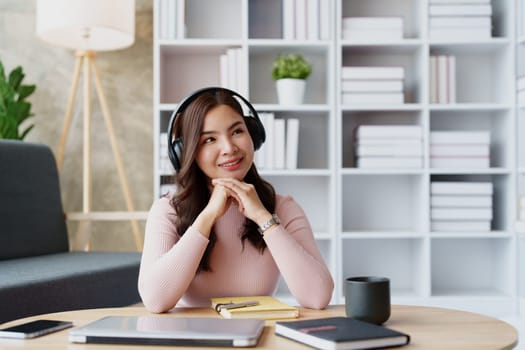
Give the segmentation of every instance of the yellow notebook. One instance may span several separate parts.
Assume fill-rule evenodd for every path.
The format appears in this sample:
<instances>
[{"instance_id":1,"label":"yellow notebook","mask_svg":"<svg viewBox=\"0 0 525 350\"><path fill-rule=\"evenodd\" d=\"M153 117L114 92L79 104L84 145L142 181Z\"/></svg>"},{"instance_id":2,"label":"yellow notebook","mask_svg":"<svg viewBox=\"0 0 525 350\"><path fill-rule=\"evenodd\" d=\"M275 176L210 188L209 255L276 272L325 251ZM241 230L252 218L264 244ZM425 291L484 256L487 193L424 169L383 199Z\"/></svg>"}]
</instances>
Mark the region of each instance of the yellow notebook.
<instances>
[{"instance_id":1,"label":"yellow notebook","mask_svg":"<svg viewBox=\"0 0 525 350\"><path fill-rule=\"evenodd\" d=\"M244 318L267 319L276 319L297 318L299 315L299 309L283 302L272 296L247 296L245 297L227 297L213 298L211 299L212 307L217 311L225 318Z\"/></svg>"}]
</instances>

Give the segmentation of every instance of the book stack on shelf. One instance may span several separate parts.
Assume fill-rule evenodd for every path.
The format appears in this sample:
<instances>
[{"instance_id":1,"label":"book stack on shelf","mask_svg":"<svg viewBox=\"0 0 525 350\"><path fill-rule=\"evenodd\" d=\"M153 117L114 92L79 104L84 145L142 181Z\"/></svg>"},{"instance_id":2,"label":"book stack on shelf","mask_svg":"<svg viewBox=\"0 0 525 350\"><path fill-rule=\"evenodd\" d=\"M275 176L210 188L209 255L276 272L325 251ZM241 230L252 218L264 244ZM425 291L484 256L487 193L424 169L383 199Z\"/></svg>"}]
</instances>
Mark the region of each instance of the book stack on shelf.
<instances>
[{"instance_id":1,"label":"book stack on shelf","mask_svg":"<svg viewBox=\"0 0 525 350\"><path fill-rule=\"evenodd\" d=\"M404 103L403 85L404 79L404 67L375 67L369 66L365 67L347 66L341 69L341 94L343 104L383 104L387 103L396 104L400 104Z\"/></svg>"},{"instance_id":2,"label":"book stack on shelf","mask_svg":"<svg viewBox=\"0 0 525 350\"><path fill-rule=\"evenodd\" d=\"M452 55L442 55L434 56L430 56L430 77L429 81L430 85L430 103L437 103L439 104L456 103L456 57Z\"/></svg>"},{"instance_id":3,"label":"book stack on shelf","mask_svg":"<svg viewBox=\"0 0 525 350\"><path fill-rule=\"evenodd\" d=\"M523 106L525 105L525 76L520 76L522 77L518 77L517 82L517 99L518 105Z\"/></svg>"},{"instance_id":4,"label":"book stack on shelf","mask_svg":"<svg viewBox=\"0 0 525 350\"><path fill-rule=\"evenodd\" d=\"M186 36L185 13L185 0L159 0L159 35L161 39L182 39Z\"/></svg>"},{"instance_id":5,"label":"book stack on shelf","mask_svg":"<svg viewBox=\"0 0 525 350\"><path fill-rule=\"evenodd\" d=\"M486 131L432 131L430 134L430 168L490 168L490 132Z\"/></svg>"},{"instance_id":6,"label":"book stack on shelf","mask_svg":"<svg viewBox=\"0 0 525 350\"><path fill-rule=\"evenodd\" d=\"M391 40L403 40L403 17L346 17L342 19L342 39L352 41L363 42Z\"/></svg>"},{"instance_id":7,"label":"book stack on shelf","mask_svg":"<svg viewBox=\"0 0 525 350\"><path fill-rule=\"evenodd\" d=\"M162 132L164 133L160 133L159 144L159 172L163 174L173 174L174 170L172 165L169 159L168 153L168 149L167 132Z\"/></svg>"},{"instance_id":8,"label":"book stack on shelf","mask_svg":"<svg viewBox=\"0 0 525 350\"><path fill-rule=\"evenodd\" d=\"M429 38L432 40L456 41L461 40L484 40L492 38L492 27L491 23L492 9L490 0L464 0L460 1L454 0L429 0Z\"/></svg>"},{"instance_id":9,"label":"book stack on shelf","mask_svg":"<svg viewBox=\"0 0 525 350\"><path fill-rule=\"evenodd\" d=\"M283 39L290 40L330 40L330 19L331 15L330 2L322 0L283 0L282 24L283 28Z\"/></svg>"},{"instance_id":10,"label":"book stack on shelf","mask_svg":"<svg viewBox=\"0 0 525 350\"><path fill-rule=\"evenodd\" d=\"M242 73L244 70L242 55L242 48L231 48L226 50L226 53L220 56L220 86L231 89L238 92L243 95L246 94L246 89L243 84Z\"/></svg>"},{"instance_id":11,"label":"book stack on shelf","mask_svg":"<svg viewBox=\"0 0 525 350\"><path fill-rule=\"evenodd\" d=\"M273 112L260 112L258 114L264 127L266 134L266 141L255 154L255 163L258 168L267 170L278 169L297 169L299 134L299 118L288 118L286 119L276 118Z\"/></svg>"},{"instance_id":12,"label":"book stack on shelf","mask_svg":"<svg viewBox=\"0 0 525 350\"><path fill-rule=\"evenodd\" d=\"M421 168L423 164L422 130L421 126L415 125L361 125L356 128L354 137L355 143L355 148L356 164L358 168Z\"/></svg>"},{"instance_id":13,"label":"book stack on shelf","mask_svg":"<svg viewBox=\"0 0 525 350\"><path fill-rule=\"evenodd\" d=\"M490 182L459 182L433 181L430 188L431 214L431 231L466 231L487 232L491 230L492 212L492 204L493 184Z\"/></svg>"},{"instance_id":14,"label":"book stack on shelf","mask_svg":"<svg viewBox=\"0 0 525 350\"><path fill-rule=\"evenodd\" d=\"M519 197L519 211L518 220L522 222L525 222L525 196L523 195Z\"/></svg>"}]
</instances>

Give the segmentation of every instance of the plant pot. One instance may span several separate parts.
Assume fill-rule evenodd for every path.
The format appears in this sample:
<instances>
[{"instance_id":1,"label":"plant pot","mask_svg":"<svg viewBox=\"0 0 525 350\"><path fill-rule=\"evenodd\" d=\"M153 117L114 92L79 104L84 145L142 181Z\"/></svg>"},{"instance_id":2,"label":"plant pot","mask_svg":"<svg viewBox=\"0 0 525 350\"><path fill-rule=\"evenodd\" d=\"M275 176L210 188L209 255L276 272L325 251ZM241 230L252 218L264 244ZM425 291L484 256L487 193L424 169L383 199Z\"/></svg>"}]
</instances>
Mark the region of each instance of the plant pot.
<instances>
[{"instance_id":1,"label":"plant pot","mask_svg":"<svg viewBox=\"0 0 525 350\"><path fill-rule=\"evenodd\" d=\"M279 104L284 105L297 105L303 103L304 93L306 81L302 79L286 78L284 79L280 79L276 81L278 100Z\"/></svg>"}]
</instances>

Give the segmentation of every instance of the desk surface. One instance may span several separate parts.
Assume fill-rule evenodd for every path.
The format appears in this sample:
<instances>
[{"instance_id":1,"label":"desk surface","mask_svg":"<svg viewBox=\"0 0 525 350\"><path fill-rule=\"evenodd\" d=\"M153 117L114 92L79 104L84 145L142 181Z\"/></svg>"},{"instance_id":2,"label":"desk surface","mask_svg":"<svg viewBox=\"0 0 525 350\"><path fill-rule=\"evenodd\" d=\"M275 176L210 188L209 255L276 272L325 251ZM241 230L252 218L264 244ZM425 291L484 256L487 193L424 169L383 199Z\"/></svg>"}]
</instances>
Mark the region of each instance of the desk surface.
<instances>
[{"instance_id":1,"label":"desk surface","mask_svg":"<svg viewBox=\"0 0 525 350\"><path fill-rule=\"evenodd\" d=\"M399 349L434 349L438 350L457 349L465 350L512 349L517 343L517 331L510 325L494 318L473 313L440 308L413 306L405 306L393 305L391 317L384 326L407 333L411 336L411 345ZM107 315L135 316L150 314L142 307L127 307L123 308L93 309L56 313L31 317L3 324L0 328L36 319L56 319L73 321L75 326L80 326ZM72 344L67 340L68 329L60 332L29 340L23 340L0 338L0 349L52 349L56 350L65 349L73 350L90 349L100 349L100 345ZM266 321L266 326L256 349L310 349L312 348L281 337L274 334L274 321ZM211 308L185 309L181 308L170 313L158 315L160 317L219 317ZM324 310L301 309L301 319L337 316L345 316L344 306L331 306ZM151 350L174 349L174 347L154 346L133 346L133 350L147 349ZM119 349L129 349L129 346L109 345L104 348ZM202 348L191 348L196 350Z\"/></svg>"}]
</instances>

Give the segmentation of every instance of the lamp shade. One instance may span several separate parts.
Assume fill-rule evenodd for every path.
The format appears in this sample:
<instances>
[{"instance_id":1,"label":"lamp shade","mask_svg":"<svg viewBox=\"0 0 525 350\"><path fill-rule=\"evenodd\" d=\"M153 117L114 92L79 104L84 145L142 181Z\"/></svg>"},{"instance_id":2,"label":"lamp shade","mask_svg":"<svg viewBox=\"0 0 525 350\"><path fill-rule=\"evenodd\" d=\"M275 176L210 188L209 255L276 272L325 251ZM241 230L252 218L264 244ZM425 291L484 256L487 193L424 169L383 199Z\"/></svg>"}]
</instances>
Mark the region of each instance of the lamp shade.
<instances>
[{"instance_id":1,"label":"lamp shade","mask_svg":"<svg viewBox=\"0 0 525 350\"><path fill-rule=\"evenodd\" d=\"M134 40L135 20L135 0L36 0L36 32L38 37L44 41L57 46L78 50L101 51L113 50L125 48L133 44Z\"/></svg>"}]
</instances>

